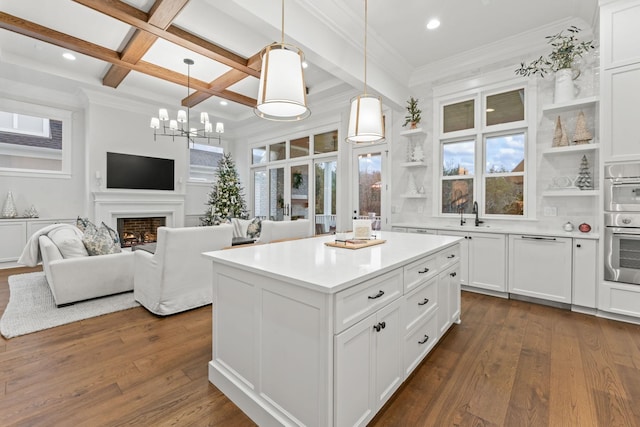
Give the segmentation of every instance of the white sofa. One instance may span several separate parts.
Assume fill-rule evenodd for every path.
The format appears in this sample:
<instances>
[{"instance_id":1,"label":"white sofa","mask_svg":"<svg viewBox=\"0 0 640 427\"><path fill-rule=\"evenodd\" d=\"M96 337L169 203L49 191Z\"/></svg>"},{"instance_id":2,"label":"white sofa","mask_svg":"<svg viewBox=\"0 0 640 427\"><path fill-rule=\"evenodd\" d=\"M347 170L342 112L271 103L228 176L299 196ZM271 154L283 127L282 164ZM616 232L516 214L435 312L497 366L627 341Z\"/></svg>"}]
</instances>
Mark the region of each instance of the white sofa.
<instances>
[{"instance_id":1,"label":"white sofa","mask_svg":"<svg viewBox=\"0 0 640 427\"><path fill-rule=\"evenodd\" d=\"M206 305L212 303L212 291L213 269L211 261L202 256L202 253L221 249L232 245L233 226L226 224L215 226L174 228L158 227L156 249L154 254L141 250L135 250L134 296L147 310L158 315L168 315Z\"/></svg>"},{"instance_id":2,"label":"white sofa","mask_svg":"<svg viewBox=\"0 0 640 427\"><path fill-rule=\"evenodd\" d=\"M312 236L311 223L310 219L299 219L292 221L281 221L263 220L261 224L260 238L259 243L269 243L284 240L303 238Z\"/></svg>"},{"instance_id":3,"label":"white sofa","mask_svg":"<svg viewBox=\"0 0 640 427\"><path fill-rule=\"evenodd\" d=\"M38 240L42 261L43 269L54 298L55 303L59 306L75 302L133 290L134 284L134 254L130 252L123 252L114 254L68 258L65 259L59 249L47 235L40 235Z\"/></svg>"}]
</instances>

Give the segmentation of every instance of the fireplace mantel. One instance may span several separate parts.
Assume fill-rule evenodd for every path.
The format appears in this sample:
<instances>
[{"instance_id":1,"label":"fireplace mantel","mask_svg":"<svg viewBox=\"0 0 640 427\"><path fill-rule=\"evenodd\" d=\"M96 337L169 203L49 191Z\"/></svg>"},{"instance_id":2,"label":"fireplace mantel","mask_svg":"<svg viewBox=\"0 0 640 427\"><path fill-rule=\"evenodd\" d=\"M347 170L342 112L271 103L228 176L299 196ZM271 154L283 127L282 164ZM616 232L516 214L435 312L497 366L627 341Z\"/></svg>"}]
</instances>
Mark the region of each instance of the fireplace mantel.
<instances>
[{"instance_id":1,"label":"fireplace mantel","mask_svg":"<svg viewBox=\"0 0 640 427\"><path fill-rule=\"evenodd\" d=\"M93 192L94 219L97 224L103 222L113 228L116 227L117 217L132 217L165 216L167 227L184 227L184 216L185 194L181 193L137 190L128 191L123 189L122 191L113 191Z\"/></svg>"}]
</instances>

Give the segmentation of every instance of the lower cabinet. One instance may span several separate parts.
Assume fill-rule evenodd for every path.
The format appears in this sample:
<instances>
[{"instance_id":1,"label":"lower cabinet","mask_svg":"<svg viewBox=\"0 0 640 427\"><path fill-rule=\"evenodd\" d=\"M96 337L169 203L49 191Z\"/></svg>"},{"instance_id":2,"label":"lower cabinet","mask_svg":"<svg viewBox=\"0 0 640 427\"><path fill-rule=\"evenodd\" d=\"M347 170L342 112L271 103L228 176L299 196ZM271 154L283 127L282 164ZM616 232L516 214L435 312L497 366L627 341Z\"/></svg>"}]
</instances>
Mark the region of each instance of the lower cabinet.
<instances>
[{"instance_id":1,"label":"lower cabinet","mask_svg":"<svg viewBox=\"0 0 640 427\"><path fill-rule=\"evenodd\" d=\"M572 303L572 238L526 235L509 235L510 254L509 259L509 293L568 304Z\"/></svg>"},{"instance_id":2,"label":"lower cabinet","mask_svg":"<svg viewBox=\"0 0 640 427\"><path fill-rule=\"evenodd\" d=\"M439 307L438 319L439 333L443 335L453 323L458 323L460 319L460 307L461 303L460 298L460 264L458 263L438 275L438 298Z\"/></svg>"},{"instance_id":3,"label":"lower cabinet","mask_svg":"<svg viewBox=\"0 0 640 427\"><path fill-rule=\"evenodd\" d=\"M597 283L598 277L597 248L598 240L588 239L574 239L573 244L572 294L572 305L583 307L594 309L596 306Z\"/></svg>"},{"instance_id":4,"label":"lower cabinet","mask_svg":"<svg viewBox=\"0 0 640 427\"><path fill-rule=\"evenodd\" d=\"M440 230L438 234L465 237L460 246L461 251L460 283L465 286L501 293L507 293L506 267L507 253L506 235L495 233L473 232L463 232Z\"/></svg>"},{"instance_id":5,"label":"lower cabinet","mask_svg":"<svg viewBox=\"0 0 640 427\"><path fill-rule=\"evenodd\" d=\"M338 426L365 425L400 385L404 379L402 354L399 350L402 344L403 330L401 311L403 299L398 299L379 311L339 334L335 337L336 367L335 401L339 402L336 416Z\"/></svg>"},{"instance_id":6,"label":"lower cabinet","mask_svg":"<svg viewBox=\"0 0 640 427\"><path fill-rule=\"evenodd\" d=\"M62 223L75 224L75 219L51 219L29 218L16 218L14 219L0 219L0 241L3 245L0 245L0 263L13 263L1 267L12 267L16 265L15 263L19 258L29 238L37 231L47 226L57 223Z\"/></svg>"}]
</instances>

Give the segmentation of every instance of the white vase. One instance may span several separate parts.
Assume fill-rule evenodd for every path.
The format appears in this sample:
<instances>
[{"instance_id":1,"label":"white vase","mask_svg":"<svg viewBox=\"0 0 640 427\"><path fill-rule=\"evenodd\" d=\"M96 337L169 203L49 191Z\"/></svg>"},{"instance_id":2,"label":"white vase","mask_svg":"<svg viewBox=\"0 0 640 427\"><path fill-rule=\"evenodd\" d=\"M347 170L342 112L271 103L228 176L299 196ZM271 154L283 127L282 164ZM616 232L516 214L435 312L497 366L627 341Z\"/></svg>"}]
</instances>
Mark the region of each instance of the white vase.
<instances>
[{"instance_id":1,"label":"white vase","mask_svg":"<svg viewBox=\"0 0 640 427\"><path fill-rule=\"evenodd\" d=\"M555 80L554 103L562 103L574 100L576 95L576 90L573 79L573 73L572 69L568 68L559 70L555 74Z\"/></svg>"},{"instance_id":2,"label":"white vase","mask_svg":"<svg viewBox=\"0 0 640 427\"><path fill-rule=\"evenodd\" d=\"M13 192L9 191L6 199L0 216L4 218L12 218L17 217L18 213L16 208L12 193Z\"/></svg>"}]
</instances>

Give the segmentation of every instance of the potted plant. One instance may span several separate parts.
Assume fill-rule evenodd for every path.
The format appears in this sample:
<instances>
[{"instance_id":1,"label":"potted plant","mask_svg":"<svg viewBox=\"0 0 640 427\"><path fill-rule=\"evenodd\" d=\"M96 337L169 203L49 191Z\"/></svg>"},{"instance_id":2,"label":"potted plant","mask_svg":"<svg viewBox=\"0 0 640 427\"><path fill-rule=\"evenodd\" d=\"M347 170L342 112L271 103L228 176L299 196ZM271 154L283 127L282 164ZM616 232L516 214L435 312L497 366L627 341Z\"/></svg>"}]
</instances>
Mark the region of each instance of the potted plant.
<instances>
[{"instance_id":1,"label":"potted plant","mask_svg":"<svg viewBox=\"0 0 640 427\"><path fill-rule=\"evenodd\" d=\"M545 57L541 56L528 64L522 62L519 68L514 72L519 75L528 76L538 74L542 77L549 73L555 73L556 81L554 98L554 102L564 102L572 100L575 96L575 89L572 82L579 76L580 71L573 68L575 60L594 48L593 41L579 41L577 35L581 30L575 26L571 26L566 30L567 34L563 31L551 36L546 36L547 42L553 48L550 54Z\"/></svg>"},{"instance_id":2,"label":"potted plant","mask_svg":"<svg viewBox=\"0 0 640 427\"><path fill-rule=\"evenodd\" d=\"M415 129L421 120L421 111L418 107L418 99L413 99L415 98L411 97L407 102L407 110L408 114L405 117L405 122L403 126L410 124L410 129Z\"/></svg>"}]
</instances>

